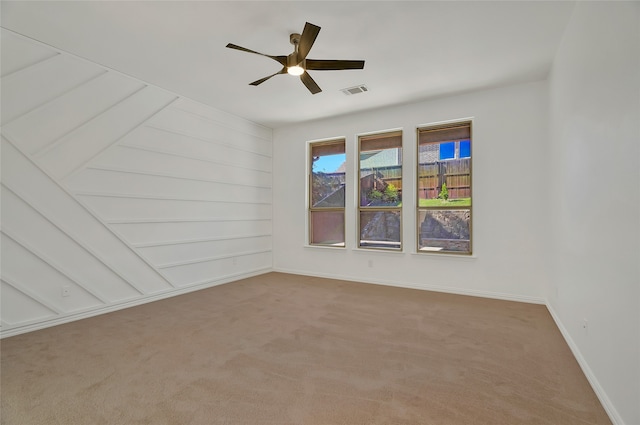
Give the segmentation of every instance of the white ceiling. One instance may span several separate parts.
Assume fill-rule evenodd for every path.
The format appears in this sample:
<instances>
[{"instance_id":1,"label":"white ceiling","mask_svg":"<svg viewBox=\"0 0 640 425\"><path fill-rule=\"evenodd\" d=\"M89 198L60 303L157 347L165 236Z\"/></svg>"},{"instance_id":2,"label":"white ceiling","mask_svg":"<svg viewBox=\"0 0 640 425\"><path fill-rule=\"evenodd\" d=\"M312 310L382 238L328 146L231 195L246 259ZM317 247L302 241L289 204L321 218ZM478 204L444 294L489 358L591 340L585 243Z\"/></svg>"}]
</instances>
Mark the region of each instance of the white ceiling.
<instances>
[{"instance_id":1,"label":"white ceiling","mask_svg":"<svg viewBox=\"0 0 640 425\"><path fill-rule=\"evenodd\" d=\"M575 3L556 1L441 1L257 1L140 1L12 2L2 1L1 10L3 27L179 94L270 127L368 109L545 78ZM292 51L288 34L302 31L306 20L322 28L308 57L316 59L365 59L365 70L309 72L324 92L312 96L296 76L278 75L256 88L248 83L278 71L281 65L268 58L225 48L229 42L272 55L286 55ZM339 89L366 83L370 92L345 96Z\"/></svg>"}]
</instances>

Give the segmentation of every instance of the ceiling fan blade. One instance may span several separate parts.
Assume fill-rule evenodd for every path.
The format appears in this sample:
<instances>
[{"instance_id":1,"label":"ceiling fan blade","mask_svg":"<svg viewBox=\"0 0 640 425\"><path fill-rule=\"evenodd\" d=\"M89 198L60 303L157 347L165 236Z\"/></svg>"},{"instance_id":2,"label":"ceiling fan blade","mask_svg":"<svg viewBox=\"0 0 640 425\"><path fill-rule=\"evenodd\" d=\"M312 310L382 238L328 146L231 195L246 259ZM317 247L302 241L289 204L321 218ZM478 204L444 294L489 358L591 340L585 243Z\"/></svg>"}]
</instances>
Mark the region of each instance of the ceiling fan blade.
<instances>
[{"instance_id":1,"label":"ceiling fan blade","mask_svg":"<svg viewBox=\"0 0 640 425\"><path fill-rule=\"evenodd\" d=\"M363 60L324 60L306 59L306 69L313 70L336 70L359 69L363 69L365 61Z\"/></svg>"},{"instance_id":2,"label":"ceiling fan blade","mask_svg":"<svg viewBox=\"0 0 640 425\"><path fill-rule=\"evenodd\" d=\"M300 79L312 94L316 94L322 91L315 81L312 78L307 72L304 72L304 73L300 75Z\"/></svg>"},{"instance_id":3,"label":"ceiling fan blade","mask_svg":"<svg viewBox=\"0 0 640 425\"><path fill-rule=\"evenodd\" d=\"M246 52L261 55L272 59L280 63L281 65L286 66L287 57L285 56L274 56L265 54L248 49L231 43L230 43L225 46L229 48Z\"/></svg>"},{"instance_id":4,"label":"ceiling fan blade","mask_svg":"<svg viewBox=\"0 0 640 425\"><path fill-rule=\"evenodd\" d=\"M271 78L276 75L282 74L287 72L287 71L286 67L284 67L278 72L263 78L250 83L250 85L257 86L261 84Z\"/></svg>"},{"instance_id":5,"label":"ceiling fan blade","mask_svg":"<svg viewBox=\"0 0 640 425\"><path fill-rule=\"evenodd\" d=\"M306 22L305 26L301 35L300 40L298 47L298 59L300 62L305 59L310 50L313 45L318 34L321 28L313 24Z\"/></svg>"}]
</instances>

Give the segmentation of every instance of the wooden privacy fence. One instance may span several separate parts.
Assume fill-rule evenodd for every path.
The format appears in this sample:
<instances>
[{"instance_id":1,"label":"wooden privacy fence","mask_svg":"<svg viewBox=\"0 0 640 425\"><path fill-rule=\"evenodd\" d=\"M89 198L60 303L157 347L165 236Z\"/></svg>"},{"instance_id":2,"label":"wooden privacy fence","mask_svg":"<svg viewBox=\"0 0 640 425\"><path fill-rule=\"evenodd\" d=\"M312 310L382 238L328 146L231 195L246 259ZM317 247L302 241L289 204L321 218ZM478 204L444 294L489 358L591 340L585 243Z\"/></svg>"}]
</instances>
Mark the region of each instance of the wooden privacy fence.
<instances>
[{"instance_id":1,"label":"wooden privacy fence","mask_svg":"<svg viewBox=\"0 0 640 425\"><path fill-rule=\"evenodd\" d=\"M387 183L392 184L400 191L402 190L402 165L394 165L392 166L385 166L366 168L361 168L360 173L361 179L371 174L382 175L381 179Z\"/></svg>"},{"instance_id":2,"label":"wooden privacy fence","mask_svg":"<svg viewBox=\"0 0 640 425\"><path fill-rule=\"evenodd\" d=\"M442 185L445 181L450 199L467 198L471 196L471 158L460 158L419 164L418 171L419 179L418 183L420 199L429 199L438 198ZM402 166L398 165L393 166L375 167L361 170L361 178L369 175L373 173L381 177L385 182L394 184L399 191L402 192ZM327 176L338 177L344 181L344 173L326 173Z\"/></svg>"},{"instance_id":3,"label":"wooden privacy fence","mask_svg":"<svg viewBox=\"0 0 640 425\"><path fill-rule=\"evenodd\" d=\"M470 171L471 163L470 158L464 158L460 159L456 159L419 164L418 172L419 198L424 199L430 199L437 198L440 192L443 183L447 183L446 184L450 199L466 198L471 196L471 175Z\"/></svg>"}]
</instances>

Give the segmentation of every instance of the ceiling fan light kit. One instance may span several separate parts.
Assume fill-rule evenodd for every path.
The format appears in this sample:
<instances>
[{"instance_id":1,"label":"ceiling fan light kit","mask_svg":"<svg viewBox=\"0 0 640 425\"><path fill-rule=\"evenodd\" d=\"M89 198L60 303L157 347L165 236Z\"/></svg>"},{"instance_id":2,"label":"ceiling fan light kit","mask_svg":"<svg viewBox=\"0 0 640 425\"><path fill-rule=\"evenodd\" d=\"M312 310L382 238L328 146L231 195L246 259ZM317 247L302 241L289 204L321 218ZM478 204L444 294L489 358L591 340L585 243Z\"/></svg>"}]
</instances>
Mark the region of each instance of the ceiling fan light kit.
<instances>
[{"instance_id":1,"label":"ceiling fan light kit","mask_svg":"<svg viewBox=\"0 0 640 425\"><path fill-rule=\"evenodd\" d=\"M289 75L299 76L302 82L313 95L322 91L318 85L308 73L309 70L331 70L364 69L364 60L326 60L306 59L307 56L316 39L321 28L311 23L307 22L303 30L302 34L295 33L290 35L290 42L294 47L294 51L290 54L286 56L274 56L261 53L230 43L225 47L256 54L268 57L280 63L283 67L280 71L273 74L250 83L250 85L257 86L261 84L275 75L288 73Z\"/></svg>"},{"instance_id":2,"label":"ceiling fan light kit","mask_svg":"<svg viewBox=\"0 0 640 425\"><path fill-rule=\"evenodd\" d=\"M296 66L291 66L287 68L287 73L294 76L298 76L302 75L305 71L304 67L302 66L294 65Z\"/></svg>"}]
</instances>

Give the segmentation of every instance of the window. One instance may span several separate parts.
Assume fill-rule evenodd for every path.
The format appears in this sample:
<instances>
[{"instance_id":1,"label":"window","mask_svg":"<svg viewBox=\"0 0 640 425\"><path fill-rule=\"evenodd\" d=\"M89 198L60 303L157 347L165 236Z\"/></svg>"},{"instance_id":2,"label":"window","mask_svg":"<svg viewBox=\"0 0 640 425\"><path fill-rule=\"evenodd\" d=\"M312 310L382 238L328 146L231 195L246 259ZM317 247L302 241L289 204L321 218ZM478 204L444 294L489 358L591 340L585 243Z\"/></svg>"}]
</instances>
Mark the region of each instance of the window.
<instances>
[{"instance_id":1,"label":"window","mask_svg":"<svg viewBox=\"0 0 640 425\"><path fill-rule=\"evenodd\" d=\"M417 239L419 252L435 252L471 254L471 217L472 213L471 200L471 122L465 122L418 129L417 216Z\"/></svg>"},{"instance_id":2,"label":"window","mask_svg":"<svg viewBox=\"0 0 640 425\"><path fill-rule=\"evenodd\" d=\"M402 182L402 135L400 131L388 133L360 136L359 141L359 247L363 248L401 250Z\"/></svg>"},{"instance_id":3,"label":"window","mask_svg":"<svg viewBox=\"0 0 640 425\"><path fill-rule=\"evenodd\" d=\"M309 244L314 245L345 247L345 241L345 140L335 140L324 142L312 143L309 150L310 154L309 203Z\"/></svg>"}]
</instances>

